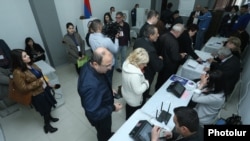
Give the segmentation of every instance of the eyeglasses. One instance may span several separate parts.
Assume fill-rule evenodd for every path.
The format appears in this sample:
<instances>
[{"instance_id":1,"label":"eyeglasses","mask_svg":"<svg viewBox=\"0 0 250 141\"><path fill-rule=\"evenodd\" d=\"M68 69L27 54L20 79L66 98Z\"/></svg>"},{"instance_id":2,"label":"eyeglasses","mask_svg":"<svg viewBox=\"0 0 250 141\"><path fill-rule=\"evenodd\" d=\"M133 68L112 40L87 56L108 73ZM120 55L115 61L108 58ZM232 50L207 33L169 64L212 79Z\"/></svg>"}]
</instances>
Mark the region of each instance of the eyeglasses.
<instances>
[{"instance_id":1,"label":"eyeglasses","mask_svg":"<svg viewBox=\"0 0 250 141\"><path fill-rule=\"evenodd\" d=\"M117 19L121 19L123 17L114 17Z\"/></svg>"}]
</instances>

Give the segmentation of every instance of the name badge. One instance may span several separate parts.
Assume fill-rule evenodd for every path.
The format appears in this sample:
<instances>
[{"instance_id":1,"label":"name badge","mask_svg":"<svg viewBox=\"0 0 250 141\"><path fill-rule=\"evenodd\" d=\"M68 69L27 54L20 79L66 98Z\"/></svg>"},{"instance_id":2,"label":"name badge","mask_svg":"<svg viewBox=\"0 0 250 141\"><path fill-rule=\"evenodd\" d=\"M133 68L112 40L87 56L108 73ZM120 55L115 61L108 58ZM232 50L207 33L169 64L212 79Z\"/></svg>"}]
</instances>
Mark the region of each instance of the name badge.
<instances>
[{"instance_id":1,"label":"name badge","mask_svg":"<svg viewBox=\"0 0 250 141\"><path fill-rule=\"evenodd\" d=\"M78 52L82 51L81 50L80 46L77 46Z\"/></svg>"},{"instance_id":2,"label":"name badge","mask_svg":"<svg viewBox=\"0 0 250 141\"><path fill-rule=\"evenodd\" d=\"M120 37L124 36L123 31L120 31L119 35Z\"/></svg>"},{"instance_id":3,"label":"name badge","mask_svg":"<svg viewBox=\"0 0 250 141\"><path fill-rule=\"evenodd\" d=\"M4 59L4 56L2 55L0 55L0 59Z\"/></svg>"}]
</instances>

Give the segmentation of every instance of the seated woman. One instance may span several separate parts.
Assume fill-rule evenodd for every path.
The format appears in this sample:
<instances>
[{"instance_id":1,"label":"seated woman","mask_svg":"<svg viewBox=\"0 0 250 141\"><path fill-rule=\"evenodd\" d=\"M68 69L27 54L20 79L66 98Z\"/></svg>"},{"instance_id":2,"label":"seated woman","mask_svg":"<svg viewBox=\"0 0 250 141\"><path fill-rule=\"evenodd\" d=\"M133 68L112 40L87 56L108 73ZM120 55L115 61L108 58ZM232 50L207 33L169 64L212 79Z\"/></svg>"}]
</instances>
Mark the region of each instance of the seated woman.
<instances>
[{"instance_id":1,"label":"seated woman","mask_svg":"<svg viewBox=\"0 0 250 141\"><path fill-rule=\"evenodd\" d=\"M212 124L223 105L225 101L225 98L222 85L222 72L218 70L215 70L202 75L201 74L201 78L199 82L197 82L197 88L194 92L192 99L193 102L197 103L195 107L194 108L197 112L200 120L200 124L203 125Z\"/></svg>"},{"instance_id":2,"label":"seated woman","mask_svg":"<svg viewBox=\"0 0 250 141\"><path fill-rule=\"evenodd\" d=\"M149 63L149 58L148 54L146 50L142 48L138 48L131 52L130 54L126 60L123 64L122 69L122 89L121 87L122 94L127 104L126 105L126 119L128 119L136 110L140 108L143 100L143 93L149 88L149 84L148 80L145 79L143 72L144 67L147 66L148 61Z\"/></svg>"},{"instance_id":3,"label":"seated woman","mask_svg":"<svg viewBox=\"0 0 250 141\"><path fill-rule=\"evenodd\" d=\"M240 47L241 45L241 41L238 37L232 36L230 37L229 37L227 41L224 43L224 47L225 47L231 50L232 54L240 60L241 60L241 51ZM211 63L214 62L218 62L222 61L218 58L218 54L217 52L215 53L210 54L215 57L213 58L209 58L207 61Z\"/></svg>"},{"instance_id":4,"label":"seated woman","mask_svg":"<svg viewBox=\"0 0 250 141\"><path fill-rule=\"evenodd\" d=\"M240 49L241 45L241 41L238 37L232 36L230 37L229 37L226 43L225 47L229 48L232 52L233 55L240 59L241 59L241 47Z\"/></svg>"},{"instance_id":5,"label":"seated woman","mask_svg":"<svg viewBox=\"0 0 250 141\"><path fill-rule=\"evenodd\" d=\"M27 52L27 53L30 57L33 62L35 62L41 60L45 60L46 56L45 58L45 51L39 44L35 43L33 39L31 37L27 37L25 40L25 52Z\"/></svg>"}]
</instances>

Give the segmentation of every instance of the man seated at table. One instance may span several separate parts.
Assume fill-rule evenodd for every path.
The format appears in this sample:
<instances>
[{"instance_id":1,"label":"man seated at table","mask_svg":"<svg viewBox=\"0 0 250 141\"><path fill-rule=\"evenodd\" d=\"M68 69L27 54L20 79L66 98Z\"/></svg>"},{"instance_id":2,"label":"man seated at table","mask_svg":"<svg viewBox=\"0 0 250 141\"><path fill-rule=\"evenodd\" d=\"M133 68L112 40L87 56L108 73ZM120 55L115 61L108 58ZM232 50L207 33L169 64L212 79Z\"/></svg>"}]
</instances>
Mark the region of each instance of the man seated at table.
<instances>
[{"instance_id":1,"label":"man seated at table","mask_svg":"<svg viewBox=\"0 0 250 141\"><path fill-rule=\"evenodd\" d=\"M173 120L175 124L175 130L171 132L167 131L165 131L165 136L167 141L168 140L170 139L176 141L174 140L183 141L202 141L204 140L204 136L203 129L199 124L199 120L197 112L193 109L188 107L180 106L182 107L176 107L174 110L174 115ZM154 126L151 133L151 141L158 141L160 136L161 128L157 126Z\"/></svg>"},{"instance_id":2,"label":"man seated at table","mask_svg":"<svg viewBox=\"0 0 250 141\"><path fill-rule=\"evenodd\" d=\"M225 96L227 97L231 94L236 84L239 79L241 70L240 60L234 55L232 53L230 49L225 47L223 47L219 49L217 53L219 61L213 61L213 59L209 59L207 60L211 63L210 68L206 67L204 69L205 71L209 71L215 70L217 69L222 71L223 75L222 74L222 79L224 86L223 85Z\"/></svg>"}]
</instances>

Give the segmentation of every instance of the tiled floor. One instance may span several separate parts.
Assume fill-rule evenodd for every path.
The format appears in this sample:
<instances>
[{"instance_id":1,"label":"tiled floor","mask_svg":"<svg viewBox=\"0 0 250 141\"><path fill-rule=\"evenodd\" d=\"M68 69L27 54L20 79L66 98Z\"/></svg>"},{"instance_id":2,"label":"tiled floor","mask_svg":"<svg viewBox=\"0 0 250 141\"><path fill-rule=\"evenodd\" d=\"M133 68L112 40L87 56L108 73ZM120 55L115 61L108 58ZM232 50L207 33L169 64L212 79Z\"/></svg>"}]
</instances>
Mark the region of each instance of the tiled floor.
<instances>
[{"instance_id":1,"label":"tiled floor","mask_svg":"<svg viewBox=\"0 0 250 141\"><path fill-rule=\"evenodd\" d=\"M43 120L41 116L33 109L29 107L20 106L20 110L6 117L0 119L0 121L4 134L3 138L7 141L97 141L96 136L96 131L90 124L86 118L83 109L81 105L79 96L77 92L77 80L78 76L75 71L73 64L66 64L56 68L56 73L62 86L61 89L63 93L63 97L65 101L63 105L53 110L52 115L61 119L57 122L52 124L52 126L56 127L60 130L52 134L51 133L45 134L43 130ZM125 110L123 109L118 112L114 112L112 116L113 120L112 130L115 131L125 122ZM235 96L228 102L229 104L222 110L221 115L223 117L227 117L236 111L237 96ZM114 72L113 88L117 89L117 86L121 84L121 74L115 71ZM124 104L124 100L121 99L118 101ZM1 132L0 134L0 141L1 139Z\"/></svg>"}]
</instances>

